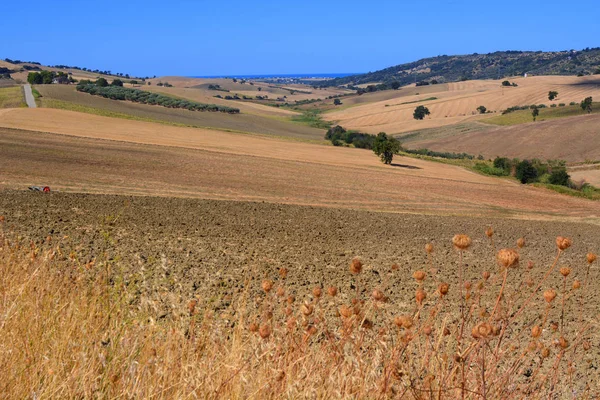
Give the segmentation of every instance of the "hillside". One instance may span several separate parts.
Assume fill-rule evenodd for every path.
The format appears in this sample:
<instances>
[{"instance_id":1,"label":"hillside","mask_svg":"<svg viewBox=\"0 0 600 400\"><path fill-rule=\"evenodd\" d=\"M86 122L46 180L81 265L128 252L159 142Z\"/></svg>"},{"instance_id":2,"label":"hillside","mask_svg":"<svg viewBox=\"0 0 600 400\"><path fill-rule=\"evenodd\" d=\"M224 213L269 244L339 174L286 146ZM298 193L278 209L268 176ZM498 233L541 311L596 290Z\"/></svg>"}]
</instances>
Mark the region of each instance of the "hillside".
<instances>
[{"instance_id":1,"label":"hillside","mask_svg":"<svg viewBox=\"0 0 600 400\"><path fill-rule=\"evenodd\" d=\"M401 64L377 71L359 75L333 79L322 83L326 86L335 86L351 84L356 85L377 82L389 82L398 81L402 86L424 80L429 81L434 79L440 82L453 82L462 80L485 79L500 79L506 77L521 75L527 73L531 75L563 75L592 74L600 68L600 48L588 49L578 51L570 50L555 52L540 52L502 51L486 54L457 55L453 56L443 55L419 60L411 63Z\"/></svg>"},{"instance_id":2,"label":"hillside","mask_svg":"<svg viewBox=\"0 0 600 400\"><path fill-rule=\"evenodd\" d=\"M518 87L503 87L500 80L476 80L418 87L413 85L394 91L374 92L378 93L394 93L397 97L381 99L373 95L373 102L351 105L350 98L343 99L343 105L339 108L323 115L326 120L339 124L347 128L375 134L382 131L393 134L446 126L473 120L480 120L501 115L502 111L510 107L544 103L548 108L580 101L589 96L595 99L600 98L600 75L579 77L573 76L539 76L514 78L510 81L517 83ZM423 120L415 120L412 115L417 105L425 105L432 113ZM548 100L548 91L556 91L560 94L553 102ZM481 115L475 110L481 105L485 106L489 113Z\"/></svg>"}]
</instances>

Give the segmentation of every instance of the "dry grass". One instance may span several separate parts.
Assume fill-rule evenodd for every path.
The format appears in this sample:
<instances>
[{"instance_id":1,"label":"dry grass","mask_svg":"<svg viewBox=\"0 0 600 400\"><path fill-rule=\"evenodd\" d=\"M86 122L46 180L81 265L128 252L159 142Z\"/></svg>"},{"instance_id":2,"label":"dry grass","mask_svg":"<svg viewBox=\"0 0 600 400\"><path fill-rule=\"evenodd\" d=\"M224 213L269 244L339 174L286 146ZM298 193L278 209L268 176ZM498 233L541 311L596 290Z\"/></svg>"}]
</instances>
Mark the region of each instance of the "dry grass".
<instances>
[{"instance_id":1,"label":"dry grass","mask_svg":"<svg viewBox=\"0 0 600 400\"><path fill-rule=\"evenodd\" d=\"M520 86L504 88L501 85L501 80L495 81L484 80L453 83L439 87L440 91L434 91L436 84L420 91L421 87L410 89L417 91L424 98L431 97L432 92L439 99L423 103L431 110L431 116L422 121L415 121L412 114L416 106L415 104L399 105L406 101L405 88L398 91L398 98L394 100L384 100L325 114L328 120L337 121L344 127L372 133L383 131L390 133L398 133L427 128L440 127L470 120L478 120L487 116L477 115L476 108L482 104L490 111L500 112L506 108L518 105L541 104L552 104L547 97L549 90L559 91L559 97L553 103L569 103L573 101L580 101L587 96L600 97L600 80L597 76L581 77L551 76L540 76L512 79Z\"/></svg>"},{"instance_id":2,"label":"dry grass","mask_svg":"<svg viewBox=\"0 0 600 400\"><path fill-rule=\"evenodd\" d=\"M0 88L0 108L11 108L26 107L22 86L14 86L10 87Z\"/></svg>"},{"instance_id":3,"label":"dry grass","mask_svg":"<svg viewBox=\"0 0 600 400\"><path fill-rule=\"evenodd\" d=\"M559 268L562 254L569 251L570 239L558 238L554 264L541 266L518 259L520 250L498 250L496 267L481 271L481 279L445 283L446 272L437 269L436 247L426 247L428 261L426 266L412 266L414 296L397 305L386 300L387 285L372 282L367 268L356 258L338 274L352 276L353 287L336 287L325 281L292 297L285 267L276 276L264 276L260 287L252 287L259 269L252 268L222 309L215 310L207 297L182 297L161 288L174 284L166 273L147 281L143 269L127 274L114 251L112 228L119 216L106 218L101 232L106 241L102 252L89 262L80 261L67 237L47 237L43 242L25 242L0 222L0 305L0 371L3 377L0 388L4 398L185 398L307 398L491 398L596 398L599 392L597 372L590 372L590 349L597 338L598 316L583 314L581 305L593 298L594 255L579 255L580 265ZM472 240L458 234L453 240L457 269L467 268L463 257ZM399 274L409 273L395 265L383 269L387 281ZM171 312L159 318L158 305L167 303ZM489 230L490 248L496 255L494 233ZM561 285L549 286L559 278ZM167 259L161 267L168 271ZM518 248L527 243L519 239Z\"/></svg>"}]
</instances>

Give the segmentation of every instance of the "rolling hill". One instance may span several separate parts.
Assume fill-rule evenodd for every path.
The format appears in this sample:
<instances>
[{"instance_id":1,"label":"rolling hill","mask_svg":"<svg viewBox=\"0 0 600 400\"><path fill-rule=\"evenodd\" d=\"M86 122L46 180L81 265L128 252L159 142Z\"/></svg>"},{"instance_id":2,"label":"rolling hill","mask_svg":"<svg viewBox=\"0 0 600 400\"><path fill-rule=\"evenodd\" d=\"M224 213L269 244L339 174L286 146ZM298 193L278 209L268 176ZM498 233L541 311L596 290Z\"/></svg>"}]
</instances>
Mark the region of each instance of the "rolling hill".
<instances>
[{"instance_id":1,"label":"rolling hill","mask_svg":"<svg viewBox=\"0 0 600 400\"><path fill-rule=\"evenodd\" d=\"M579 51L569 50L555 52L527 51L502 51L486 54L456 55L452 56L444 55L419 60L411 63L401 64L377 71L364 74L338 78L320 83L325 86L335 86L351 84L358 85L367 83L380 82L384 83L396 81L403 85L407 85L418 81L435 79L440 82L453 82L462 80L485 79L500 79L506 77L521 75L527 73L533 75L564 75L593 74L600 68L600 48L588 49Z\"/></svg>"}]
</instances>

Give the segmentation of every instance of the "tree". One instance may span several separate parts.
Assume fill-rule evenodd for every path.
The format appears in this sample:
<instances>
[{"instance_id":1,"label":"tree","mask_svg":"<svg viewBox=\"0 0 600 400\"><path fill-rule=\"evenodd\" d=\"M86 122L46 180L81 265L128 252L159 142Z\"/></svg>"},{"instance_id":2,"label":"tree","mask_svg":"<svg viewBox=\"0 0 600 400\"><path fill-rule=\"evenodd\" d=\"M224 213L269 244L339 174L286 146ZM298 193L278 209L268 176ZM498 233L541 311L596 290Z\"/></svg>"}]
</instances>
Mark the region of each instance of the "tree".
<instances>
[{"instance_id":1,"label":"tree","mask_svg":"<svg viewBox=\"0 0 600 400\"><path fill-rule=\"evenodd\" d=\"M480 114L485 114L487 110L488 109L484 106L482 105L478 107L477 110Z\"/></svg>"},{"instance_id":2,"label":"tree","mask_svg":"<svg viewBox=\"0 0 600 400\"><path fill-rule=\"evenodd\" d=\"M569 174L567 173L566 169L562 168L558 169L554 169L551 174L548 180L550 184L558 185L567 186L570 178Z\"/></svg>"},{"instance_id":3,"label":"tree","mask_svg":"<svg viewBox=\"0 0 600 400\"><path fill-rule=\"evenodd\" d=\"M532 113L534 123L539 115L539 110L538 106L535 106L535 105L531 107L532 111L531 113Z\"/></svg>"},{"instance_id":4,"label":"tree","mask_svg":"<svg viewBox=\"0 0 600 400\"><path fill-rule=\"evenodd\" d=\"M551 101L553 101L556 97L557 99L558 93L557 91L549 91L548 95L548 99Z\"/></svg>"},{"instance_id":5,"label":"tree","mask_svg":"<svg viewBox=\"0 0 600 400\"><path fill-rule=\"evenodd\" d=\"M380 132L374 140L373 145L373 149L374 153L380 157L381 161L385 164L391 164L394 154L398 154L401 149L401 145L399 141L392 137L388 137L386 133Z\"/></svg>"},{"instance_id":6,"label":"tree","mask_svg":"<svg viewBox=\"0 0 600 400\"><path fill-rule=\"evenodd\" d=\"M511 83L507 80L506 80L502 82L502 86L511 86Z\"/></svg>"},{"instance_id":7,"label":"tree","mask_svg":"<svg viewBox=\"0 0 600 400\"><path fill-rule=\"evenodd\" d=\"M591 113L592 111L592 96L585 98L581 103L580 105L583 110L589 112L587 113Z\"/></svg>"},{"instance_id":8,"label":"tree","mask_svg":"<svg viewBox=\"0 0 600 400\"><path fill-rule=\"evenodd\" d=\"M101 77L96 80L96 85L101 87L105 87L108 86L108 83L106 79Z\"/></svg>"},{"instance_id":9,"label":"tree","mask_svg":"<svg viewBox=\"0 0 600 400\"><path fill-rule=\"evenodd\" d=\"M400 83L396 81L395 81L391 83L391 88L394 90L396 90L400 88Z\"/></svg>"},{"instance_id":10,"label":"tree","mask_svg":"<svg viewBox=\"0 0 600 400\"><path fill-rule=\"evenodd\" d=\"M419 120L423 120L425 116L430 115L430 112L426 106L420 105L415 110L413 114L414 119Z\"/></svg>"},{"instance_id":11,"label":"tree","mask_svg":"<svg viewBox=\"0 0 600 400\"><path fill-rule=\"evenodd\" d=\"M43 80L42 75L36 72L30 72L28 75L27 79L28 83L33 84L42 84L43 82Z\"/></svg>"},{"instance_id":12,"label":"tree","mask_svg":"<svg viewBox=\"0 0 600 400\"><path fill-rule=\"evenodd\" d=\"M334 101L334 105L342 105L342 103L340 99L338 98L337 97Z\"/></svg>"},{"instance_id":13,"label":"tree","mask_svg":"<svg viewBox=\"0 0 600 400\"><path fill-rule=\"evenodd\" d=\"M259 92L262 91L262 87L258 87L258 90Z\"/></svg>"},{"instance_id":14,"label":"tree","mask_svg":"<svg viewBox=\"0 0 600 400\"><path fill-rule=\"evenodd\" d=\"M111 86L117 86L121 87L123 86L123 82L119 79L114 79L111 84Z\"/></svg>"},{"instance_id":15,"label":"tree","mask_svg":"<svg viewBox=\"0 0 600 400\"><path fill-rule=\"evenodd\" d=\"M529 160L524 160L517 164L516 171L516 176L520 181L523 184L531 183L536 181L538 177L538 171Z\"/></svg>"}]
</instances>

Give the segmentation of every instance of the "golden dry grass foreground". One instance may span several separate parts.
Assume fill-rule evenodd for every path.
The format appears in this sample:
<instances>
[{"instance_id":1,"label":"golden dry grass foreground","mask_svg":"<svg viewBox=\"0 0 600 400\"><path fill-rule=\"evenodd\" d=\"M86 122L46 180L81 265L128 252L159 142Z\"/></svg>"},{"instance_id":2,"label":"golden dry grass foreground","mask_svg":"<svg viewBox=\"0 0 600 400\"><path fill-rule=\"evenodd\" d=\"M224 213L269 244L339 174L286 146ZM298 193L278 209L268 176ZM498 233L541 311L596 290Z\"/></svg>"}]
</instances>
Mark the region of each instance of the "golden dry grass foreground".
<instances>
[{"instance_id":1,"label":"golden dry grass foreground","mask_svg":"<svg viewBox=\"0 0 600 400\"><path fill-rule=\"evenodd\" d=\"M476 107L483 105L490 111L498 113L509 107L536 104L543 104L579 102L589 96L600 99L600 78L596 76L581 77L565 76L540 76L524 78L519 77L508 79L518 84L518 87L501 87L501 80L482 80L461 82L415 88L414 86L400 89L394 99L385 99L325 114L327 120L336 122L348 129L356 129L370 133L386 132L392 134L427 128L431 128L449 125L469 120L478 120L486 117L486 115L477 115ZM430 116L420 122L413 119L414 108L421 104L427 106L431 112ZM550 90L559 92L559 96L553 103L548 100L548 94ZM424 100L436 96L435 100Z\"/></svg>"},{"instance_id":2,"label":"golden dry grass foreground","mask_svg":"<svg viewBox=\"0 0 600 400\"><path fill-rule=\"evenodd\" d=\"M437 163L398 157L393 166L384 166L371 152L358 149L328 147L275 139L256 135L235 134L211 130L172 127L143 122L123 120L52 109L0 109L0 127L4 127L0 134L0 154L1 184L6 187L23 188L32 184L47 184L58 190L173 196L184 196L215 199L260 200L277 203L313 205L400 212L458 215L489 215L544 219L575 218L595 222L600 214L600 203L557 194L546 190L523 186L511 181L479 175L458 167Z\"/></svg>"}]
</instances>

